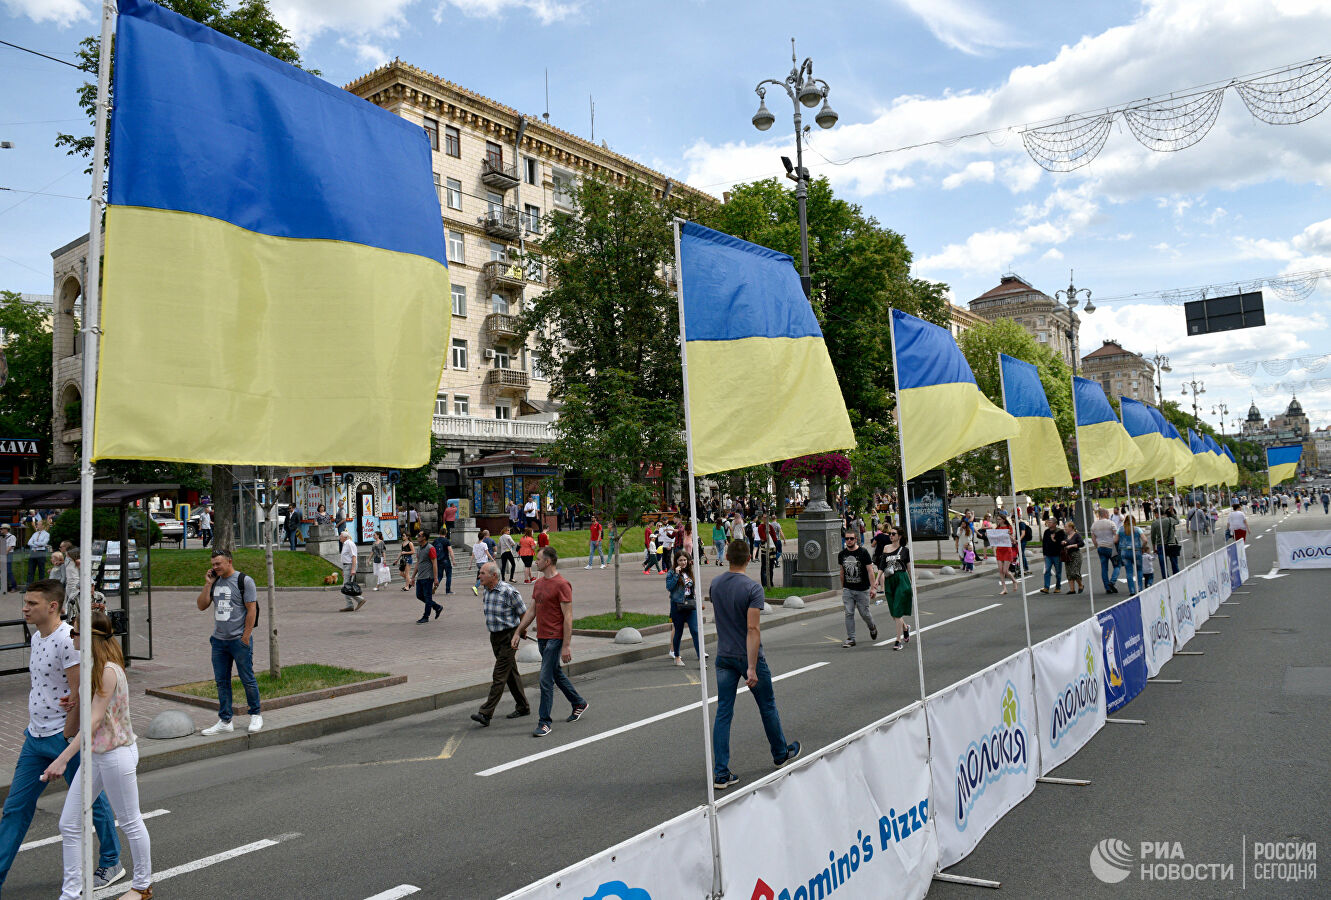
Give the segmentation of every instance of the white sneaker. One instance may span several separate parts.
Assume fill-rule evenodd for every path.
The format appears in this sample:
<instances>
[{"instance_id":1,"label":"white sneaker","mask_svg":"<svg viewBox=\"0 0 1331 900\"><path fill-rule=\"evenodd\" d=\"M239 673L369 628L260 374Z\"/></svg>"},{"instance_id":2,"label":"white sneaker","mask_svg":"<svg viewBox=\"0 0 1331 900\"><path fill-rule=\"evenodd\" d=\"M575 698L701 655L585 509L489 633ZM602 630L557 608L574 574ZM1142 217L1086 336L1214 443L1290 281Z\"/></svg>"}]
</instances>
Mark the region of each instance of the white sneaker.
<instances>
[{"instance_id":1,"label":"white sneaker","mask_svg":"<svg viewBox=\"0 0 1331 900\"><path fill-rule=\"evenodd\" d=\"M608 567L607 566L606 564L601 564L600 567L600 569L604 569Z\"/></svg>"},{"instance_id":2,"label":"white sneaker","mask_svg":"<svg viewBox=\"0 0 1331 900\"><path fill-rule=\"evenodd\" d=\"M218 722L202 731L201 734L205 736L212 736L224 733L229 733L234 731L234 726L232 722L219 720Z\"/></svg>"},{"instance_id":3,"label":"white sneaker","mask_svg":"<svg viewBox=\"0 0 1331 900\"><path fill-rule=\"evenodd\" d=\"M255 733L260 731L263 727L263 719L261 715L252 715L249 720L248 729L248 733Z\"/></svg>"},{"instance_id":4,"label":"white sneaker","mask_svg":"<svg viewBox=\"0 0 1331 900\"><path fill-rule=\"evenodd\" d=\"M593 566L589 563L583 568L587 569L591 569L592 567Z\"/></svg>"}]
</instances>

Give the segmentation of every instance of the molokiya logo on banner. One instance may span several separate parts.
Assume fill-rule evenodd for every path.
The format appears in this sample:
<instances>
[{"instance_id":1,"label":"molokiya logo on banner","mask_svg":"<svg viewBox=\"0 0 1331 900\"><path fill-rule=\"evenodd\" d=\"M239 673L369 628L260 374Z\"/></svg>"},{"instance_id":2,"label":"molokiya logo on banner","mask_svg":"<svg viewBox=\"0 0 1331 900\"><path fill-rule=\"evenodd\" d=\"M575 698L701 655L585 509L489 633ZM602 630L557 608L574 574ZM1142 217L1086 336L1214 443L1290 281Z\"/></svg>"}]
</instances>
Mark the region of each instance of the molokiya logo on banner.
<instances>
[{"instance_id":1,"label":"molokiya logo on banner","mask_svg":"<svg viewBox=\"0 0 1331 900\"><path fill-rule=\"evenodd\" d=\"M872 831L866 833L860 829L846 852L837 855L836 850L828 850L828 865L811 877L806 884L798 884L794 888L784 887L778 891L761 878L757 879L749 900L820 900L842 887L865 866L874 861L876 852ZM890 845L901 843L922 830L928 820L928 801L926 797L899 814L895 808L889 808L888 814L879 818L877 851L887 851Z\"/></svg>"},{"instance_id":2,"label":"molokiya logo on banner","mask_svg":"<svg viewBox=\"0 0 1331 900\"><path fill-rule=\"evenodd\" d=\"M1087 640L1084 651L1085 669L1073 680L1068 683L1054 702L1052 721L1050 727L1050 744L1055 747L1071 728L1086 712L1099 709L1100 691L1100 677L1096 669L1096 656L1093 645Z\"/></svg>"},{"instance_id":3,"label":"molokiya logo on banner","mask_svg":"<svg viewBox=\"0 0 1331 900\"><path fill-rule=\"evenodd\" d=\"M1172 646L1174 639L1169 622L1169 614L1165 600L1163 596L1160 601L1159 616L1151 623L1148 636L1153 648L1157 648L1161 646Z\"/></svg>"},{"instance_id":4,"label":"molokiya logo on banner","mask_svg":"<svg viewBox=\"0 0 1331 900\"><path fill-rule=\"evenodd\" d=\"M1185 624L1191 627L1195 627L1193 613L1193 604L1186 596L1178 602L1175 609L1175 620L1180 631Z\"/></svg>"},{"instance_id":5,"label":"molokiya logo on banner","mask_svg":"<svg viewBox=\"0 0 1331 900\"><path fill-rule=\"evenodd\" d=\"M1208 579L1207 586L1207 597L1209 598L1217 596L1219 592L1219 582L1217 577L1213 576Z\"/></svg>"},{"instance_id":6,"label":"molokiya logo on banner","mask_svg":"<svg viewBox=\"0 0 1331 900\"><path fill-rule=\"evenodd\" d=\"M1029 736L1022 722L1019 697L1012 682L1007 681L1000 705L1001 724L995 726L978 742L971 742L965 752L960 755L956 770L957 807L956 822L958 831L964 832L969 822L969 814L988 786L1009 774L1026 772L1029 765Z\"/></svg>"},{"instance_id":7,"label":"molokiya logo on banner","mask_svg":"<svg viewBox=\"0 0 1331 900\"><path fill-rule=\"evenodd\" d=\"M1294 548L1291 553L1292 560L1310 560L1331 559L1331 545L1325 546L1311 546Z\"/></svg>"}]
</instances>

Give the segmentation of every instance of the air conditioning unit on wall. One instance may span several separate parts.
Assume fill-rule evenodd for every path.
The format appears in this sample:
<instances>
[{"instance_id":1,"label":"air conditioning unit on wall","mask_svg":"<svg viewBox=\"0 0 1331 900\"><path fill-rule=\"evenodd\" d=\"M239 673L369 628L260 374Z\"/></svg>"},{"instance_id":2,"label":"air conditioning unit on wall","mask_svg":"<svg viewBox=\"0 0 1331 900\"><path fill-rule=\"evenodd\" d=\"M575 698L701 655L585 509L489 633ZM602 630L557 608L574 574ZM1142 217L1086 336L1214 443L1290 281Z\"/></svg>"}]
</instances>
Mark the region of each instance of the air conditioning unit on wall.
<instances>
[{"instance_id":1,"label":"air conditioning unit on wall","mask_svg":"<svg viewBox=\"0 0 1331 900\"><path fill-rule=\"evenodd\" d=\"M484 359L489 360L493 360L495 357L495 352L493 348L488 348L484 350Z\"/></svg>"}]
</instances>

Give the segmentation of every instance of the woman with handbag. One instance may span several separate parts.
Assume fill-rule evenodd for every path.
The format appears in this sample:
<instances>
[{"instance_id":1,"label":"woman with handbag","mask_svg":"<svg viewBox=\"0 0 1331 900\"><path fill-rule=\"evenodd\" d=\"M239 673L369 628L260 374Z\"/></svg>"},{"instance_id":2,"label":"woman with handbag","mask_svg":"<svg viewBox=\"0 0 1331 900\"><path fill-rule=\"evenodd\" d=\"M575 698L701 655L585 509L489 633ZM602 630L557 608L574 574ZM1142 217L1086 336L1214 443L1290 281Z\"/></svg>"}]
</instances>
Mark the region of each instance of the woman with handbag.
<instances>
[{"instance_id":1,"label":"woman with handbag","mask_svg":"<svg viewBox=\"0 0 1331 900\"><path fill-rule=\"evenodd\" d=\"M670 616L673 626L672 650L670 655L676 666L684 667L685 663L679 653L684 627L688 627L696 652L700 658L705 656L699 643L696 583L690 554L684 550L676 554L674 568L666 575L666 587L670 594Z\"/></svg>"},{"instance_id":2,"label":"woman with handbag","mask_svg":"<svg viewBox=\"0 0 1331 900\"><path fill-rule=\"evenodd\" d=\"M391 572L386 561L386 545L381 531L376 531L374 544L372 546L372 566L376 579L376 583L373 590L378 591L380 587L389 584L391 580Z\"/></svg>"},{"instance_id":3,"label":"woman with handbag","mask_svg":"<svg viewBox=\"0 0 1331 900\"><path fill-rule=\"evenodd\" d=\"M409 536L405 536L402 542L398 564L398 568L404 579L403 591L409 591L413 587L414 581L413 577L414 565L414 546Z\"/></svg>"},{"instance_id":4,"label":"woman with handbag","mask_svg":"<svg viewBox=\"0 0 1331 900\"><path fill-rule=\"evenodd\" d=\"M912 614L912 592L909 574L910 554L903 531L894 526L886 533L889 541L881 555L881 567L884 574L883 587L890 613L896 623L897 638L893 650L900 650L910 637L910 630L906 618Z\"/></svg>"},{"instance_id":5,"label":"woman with handbag","mask_svg":"<svg viewBox=\"0 0 1331 900\"><path fill-rule=\"evenodd\" d=\"M1085 590L1082 572L1082 550L1085 545L1085 539L1078 533L1074 519L1069 517L1066 524L1066 537L1063 543L1063 552L1066 574L1069 586L1069 593L1079 594Z\"/></svg>"},{"instance_id":6,"label":"woman with handbag","mask_svg":"<svg viewBox=\"0 0 1331 900\"><path fill-rule=\"evenodd\" d=\"M991 531L1006 531L1009 535L1008 546L998 546L994 548L1000 582L1000 595L1008 592L1007 582L1011 580L1014 591L1018 587L1016 575L1010 571L1012 563L1017 559L1017 548L1012 546L1013 528L1005 513L999 513L997 527L985 529L984 538L986 545L989 545L989 535Z\"/></svg>"},{"instance_id":7,"label":"woman with handbag","mask_svg":"<svg viewBox=\"0 0 1331 900\"><path fill-rule=\"evenodd\" d=\"M500 556L500 578L512 582L516 575L516 559L515 552L518 547L511 533L511 526L504 526L498 540Z\"/></svg>"}]
</instances>

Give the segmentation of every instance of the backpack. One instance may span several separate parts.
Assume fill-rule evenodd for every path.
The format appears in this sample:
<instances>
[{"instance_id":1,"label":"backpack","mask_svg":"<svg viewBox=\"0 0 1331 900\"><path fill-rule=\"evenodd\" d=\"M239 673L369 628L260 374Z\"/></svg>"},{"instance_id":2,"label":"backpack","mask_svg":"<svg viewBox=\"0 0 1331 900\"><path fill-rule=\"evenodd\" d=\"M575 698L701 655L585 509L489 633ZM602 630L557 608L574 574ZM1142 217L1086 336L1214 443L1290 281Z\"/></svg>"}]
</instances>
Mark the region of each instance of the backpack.
<instances>
[{"instance_id":1,"label":"backpack","mask_svg":"<svg viewBox=\"0 0 1331 900\"><path fill-rule=\"evenodd\" d=\"M447 552L448 542L442 537L436 537L431 543L435 550L438 562L441 567L448 562L448 556Z\"/></svg>"},{"instance_id":2,"label":"backpack","mask_svg":"<svg viewBox=\"0 0 1331 900\"><path fill-rule=\"evenodd\" d=\"M244 580L247 576L242 571L236 570L237 582L237 588L240 594L242 605L244 602ZM255 583L256 592L255 590L256 616L255 629L259 628L259 624L261 613L261 608L257 591L257 583ZM216 580L209 590L210 603L213 599L213 591L216 585Z\"/></svg>"}]
</instances>

